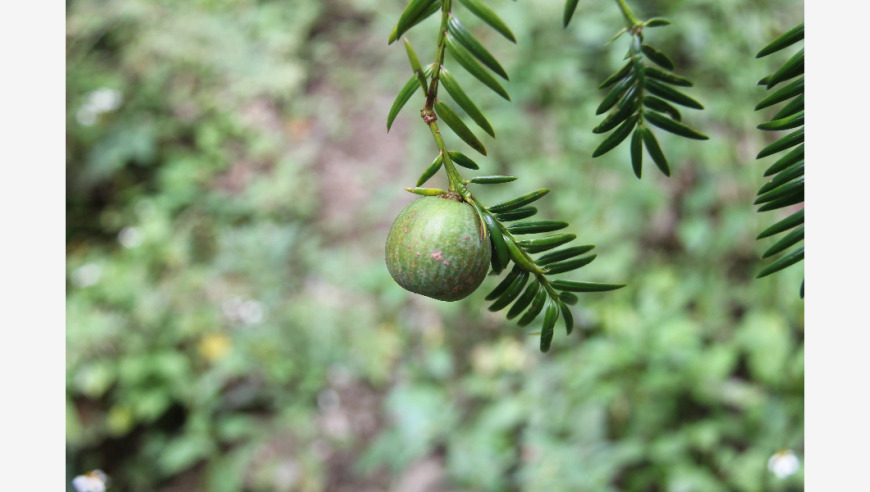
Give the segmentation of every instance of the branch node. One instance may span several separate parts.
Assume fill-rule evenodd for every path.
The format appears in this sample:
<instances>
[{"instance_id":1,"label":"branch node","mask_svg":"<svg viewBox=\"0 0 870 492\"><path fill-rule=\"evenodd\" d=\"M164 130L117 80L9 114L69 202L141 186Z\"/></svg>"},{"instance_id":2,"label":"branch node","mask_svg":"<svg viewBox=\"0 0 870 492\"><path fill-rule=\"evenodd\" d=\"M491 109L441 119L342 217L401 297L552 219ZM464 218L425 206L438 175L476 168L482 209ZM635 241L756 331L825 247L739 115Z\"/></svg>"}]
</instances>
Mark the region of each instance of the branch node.
<instances>
[{"instance_id":1,"label":"branch node","mask_svg":"<svg viewBox=\"0 0 870 492\"><path fill-rule=\"evenodd\" d=\"M425 123L428 125L437 120L437 116L434 112L423 109L422 111L421 109L421 116Z\"/></svg>"}]
</instances>

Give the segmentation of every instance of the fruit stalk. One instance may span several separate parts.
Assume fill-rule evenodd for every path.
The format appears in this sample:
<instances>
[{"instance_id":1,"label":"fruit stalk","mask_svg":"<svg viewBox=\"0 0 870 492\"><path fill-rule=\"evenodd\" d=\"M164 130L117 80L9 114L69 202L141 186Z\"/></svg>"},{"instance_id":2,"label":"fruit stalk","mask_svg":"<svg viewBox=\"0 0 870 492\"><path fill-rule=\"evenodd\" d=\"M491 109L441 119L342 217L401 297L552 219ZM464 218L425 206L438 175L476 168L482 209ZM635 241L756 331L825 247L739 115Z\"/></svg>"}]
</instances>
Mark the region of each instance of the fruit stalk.
<instances>
[{"instance_id":1,"label":"fruit stalk","mask_svg":"<svg viewBox=\"0 0 870 492\"><path fill-rule=\"evenodd\" d=\"M451 0L442 0L442 19L438 39L438 46L436 54L435 67L427 93L427 97L424 107L421 111L421 116L429 127L441 155L448 178L449 185L448 190L457 193L466 201L471 203L473 198L465 185L465 181L455 168L445 143L438 128L437 117L433 108L437 95L440 75L446 51L446 38L451 7Z\"/></svg>"},{"instance_id":2,"label":"fruit stalk","mask_svg":"<svg viewBox=\"0 0 870 492\"><path fill-rule=\"evenodd\" d=\"M439 130L436 120L437 118L431 109L423 109L424 120L428 120L428 125L441 155L448 178L449 184L448 190L458 194L466 201L471 202L473 198L465 183L465 181L456 169L449 154L448 150Z\"/></svg>"},{"instance_id":3,"label":"fruit stalk","mask_svg":"<svg viewBox=\"0 0 870 492\"><path fill-rule=\"evenodd\" d=\"M436 99L440 75L440 70L443 64L446 50L446 37L448 26L448 22L451 12L451 0L442 0L442 18L441 25L439 30L438 45L435 63L436 70L435 70L427 93L427 97L424 111L428 111L434 115L432 108Z\"/></svg>"}]
</instances>

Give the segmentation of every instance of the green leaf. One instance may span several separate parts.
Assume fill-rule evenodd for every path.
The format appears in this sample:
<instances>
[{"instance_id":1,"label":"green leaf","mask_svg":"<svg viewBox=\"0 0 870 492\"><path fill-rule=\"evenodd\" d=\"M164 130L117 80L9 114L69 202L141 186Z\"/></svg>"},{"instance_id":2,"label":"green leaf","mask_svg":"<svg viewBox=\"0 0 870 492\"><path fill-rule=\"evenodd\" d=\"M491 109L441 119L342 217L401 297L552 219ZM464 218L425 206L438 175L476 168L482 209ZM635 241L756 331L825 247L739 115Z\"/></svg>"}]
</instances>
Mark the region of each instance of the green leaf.
<instances>
[{"instance_id":1,"label":"green leaf","mask_svg":"<svg viewBox=\"0 0 870 492\"><path fill-rule=\"evenodd\" d=\"M609 135L594 151L592 156L593 158L598 157L610 151L618 145L630 134L632 129L637 121L637 117L631 117Z\"/></svg>"},{"instance_id":2,"label":"green leaf","mask_svg":"<svg viewBox=\"0 0 870 492\"><path fill-rule=\"evenodd\" d=\"M429 65L424 68L420 68L419 60L416 58L416 54L410 44L407 38L403 38L407 53L415 75L424 94L428 93L427 80L432 74L434 63Z\"/></svg>"},{"instance_id":3,"label":"green leaf","mask_svg":"<svg viewBox=\"0 0 870 492\"><path fill-rule=\"evenodd\" d=\"M620 69L616 72L610 76L603 82L599 85L599 89L603 89L606 88L620 80L622 80L625 76L629 74L632 66L632 61L629 61Z\"/></svg>"},{"instance_id":4,"label":"green leaf","mask_svg":"<svg viewBox=\"0 0 870 492\"><path fill-rule=\"evenodd\" d=\"M802 225L785 236L772 246L762 255L762 259L765 259L783 251L804 239L804 226Z\"/></svg>"},{"instance_id":5,"label":"green leaf","mask_svg":"<svg viewBox=\"0 0 870 492\"><path fill-rule=\"evenodd\" d=\"M434 105L435 111L439 118L443 121L464 141L470 146L485 156L487 152L484 146L480 141L462 121L455 112L442 102L436 101Z\"/></svg>"},{"instance_id":6,"label":"green leaf","mask_svg":"<svg viewBox=\"0 0 870 492\"><path fill-rule=\"evenodd\" d=\"M803 143L778 160L766 170L763 176L767 177L777 173L804 159L804 145Z\"/></svg>"},{"instance_id":7,"label":"green leaf","mask_svg":"<svg viewBox=\"0 0 870 492\"><path fill-rule=\"evenodd\" d=\"M759 196L776 188L794 179L804 175L804 162L802 161L796 163L779 173L769 182L764 185L757 193Z\"/></svg>"},{"instance_id":8,"label":"green leaf","mask_svg":"<svg viewBox=\"0 0 870 492\"><path fill-rule=\"evenodd\" d=\"M757 276L756 278L761 278L779 271L804 259L804 248L801 247L789 254L784 256L767 267L762 270Z\"/></svg>"},{"instance_id":9,"label":"green leaf","mask_svg":"<svg viewBox=\"0 0 870 492\"><path fill-rule=\"evenodd\" d=\"M462 24L455 16L451 16L448 22L448 32L456 41L476 58L484 65L506 80L509 80L507 73L494 57Z\"/></svg>"},{"instance_id":10,"label":"green leaf","mask_svg":"<svg viewBox=\"0 0 870 492\"><path fill-rule=\"evenodd\" d=\"M651 18L644 23L644 27L658 27L670 25L672 21L662 18Z\"/></svg>"},{"instance_id":11,"label":"green leaf","mask_svg":"<svg viewBox=\"0 0 870 492\"><path fill-rule=\"evenodd\" d=\"M584 245L582 246L577 246L571 247L545 254L538 258L535 263L541 266L545 266L556 262L569 259L583 254L594 249L594 245Z\"/></svg>"},{"instance_id":12,"label":"green leaf","mask_svg":"<svg viewBox=\"0 0 870 492\"><path fill-rule=\"evenodd\" d=\"M441 2L437 0L411 0L402 13L397 24L389 38L388 44L391 44L404 34L407 30L420 22L439 9L432 9L433 5L437 4L439 8Z\"/></svg>"},{"instance_id":13,"label":"green leaf","mask_svg":"<svg viewBox=\"0 0 870 492\"><path fill-rule=\"evenodd\" d=\"M495 134L493 128L479 109L467 95L452 75L442 66L439 78L444 87L450 95L456 102L475 122L478 126L494 138Z\"/></svg>"},{"instance_id":14,"label":"green leaf","mask_svg":"<svg viewBox=\"0 0 870 492\"><path fill-rule=\"evenodd\" d=\"M496 214L496 217L499 221L504 222L519 220L530 217L536 214L538 210L534 207L522 207L508 212L504 212Z\"/></svg>"},{"instance_id":15,"label":"green leaf","mask_svg":"<svg viewBox=\"0 0 870 492\"><path fill-rule=\"evenodd\" d=\"M616 104L624 93L633 85L636 80L636 76L633 72L632 74L619 82L604 98L596 110L596 115L603 114Z\"/></svg>"},{"instance_id":16,"label":"green leaf","mask_svg":"<svg viewBox=\"0 0 870 492\"><path fill-rule=\"evenodd\" d=\"M646 89L651 93L680 105L700 110L704 109L700 103L694 99L680 92L653 79L647 80Z\"/></svg>"},{"instance_id":17,"label":"green leaf","mask_svg":"<svg viewBox=\"0 0 870 492\"><path fill-rule=\"evenodd\" d=\"M693 83L687 79L672 73L660 70L654 67L645 67L645 75L669 84L686 87L693 87Z\"/></svg>"},{"instance_id":18,"label":"green leaf","mask_svg":"<svg viewBox=\"0 0 870 492\"><path fill-rule=\"evenodd\" d=\"M469 183L482 184L499 184L514 181L519 178L512 176L478 176L480 177L475 177L470 180L469 179Z\"/></svg>"},{"instance_id":19,"label":"green leaf","mask_svg":"<svg viewBox=\"0 0 870 492\"><path fill-rule=\"evenodd\" d=\"M774 154L787 149L803 143L804 139L804 129L801 128L775 141L767 146L758 153L757 158L758 159Z\"/></svg>"},{"instance_id":20,"label":"green leaf","mask_svg":"<svg viewBox=\"0 0 870 492\"><path fill-rule=\"evenodd\" d=\"M800 77L800 78L776 91L761 101L755 108L756 111L773 105L804 93L804 77Z\"/></svg>"},{"instance_id":21,"label":"green leaf","mask_svg":"<svg viewBox=\"0 0 870 492\"><path fill-rule=\"evenodd\" d=\"M409 61L413 71L418 72L422 72L422 66L413 48L407 38L403 38L403 41Z\"/></svg>"},{"instance_id":22,"label":"green leaf","mask_svg":"<svg viewBox=\"0 0 870 492\"><path fill-rule=\"evenodd\" d=\"M673 70L674 68L673 62L662 52L651 46L647 44L642 44L641 47L642 52L652 61L663 68L669 70Z\"/></svg>"},{"instance_id":23,"label":"green leaf","mask_svg":"<svg viewBox=\"0 0 870 492\"><path fill-rule=\"evenodd\" d=\"M551 265L545 272L549 275L555 275L578 269L589 264L598 256L596 255L590 255L588 256L569 260Z\"/></svg>"},{"instance_id":24,"label":"green leaf","mask_svg":"<svg viewBox=\"0 0 870 492\"><path fill-rule=\"evenodd\" d=\"M768 202L759 208L757 212L763 212L787 207L801 203L804 201L804 192L802 188L801 189L785 196Z\"/></svg>"},{"instance_id":25,"label":"green leaf","mask_svg":"<svg viewBox=\"0 0 870 492\"><path fill-rule=\"evenodd\" d=\"M478 17L498 32L507 39L516 44L516 39L511 31L503 21L499 18L497 14L488 7L477 0L459 0L462 4Z\"/></svg>"},{"instance_id":26,"label":"green leaf","mask_svg":"<svg viewBox=\"0 0 870 492\"><path fill-rule=\"evenodd\" d=\"M565 303L571 305L576 305L579 300L578 296L572 293L566 292L559 292L559 298Z\"/></svg>"},{"instance_id":27,"label":"green leaf","mask_svg":"<svg viewBox=\"0 0 870 492\"><path fill-rule=\"evenodd\" d=\"M793 189L804 185L797 184L799 180L803 184L804 176L804 162L802 161L778 174L768 183L761 187L757 194L758 197L754 204L756 205L780 198L788 193L789 188Z\"/></svg>"},{"instance_id":28,"label":"green leaf","mask_svg":"<svg viewBox=\"0 0 870 492\"><path fill-rule=\"evenodd\" d=\"M447 191L442 189L434 188L420 188L417 187L413 188L405 188L406 191L423 196L438 196L447 193Z\"/></svg>"},{"instance_id":29,"label":"green leaf","mask_svg":"<svg viewBox=\"0 0 870 492\"><path fill-rule=\"evenodd\" d=\"M655 163L662 173L669 177L670 175L670 171L668 162L655 136L652 131L645 127L639 125L638 129L641 133L645 147Z\"/></svg>"},{"instance_id":30,"label":"green leaf","mask_svg":"<svg viewBox=\"0 0 870 492\"><path fill-rule=\"evenodd\" d=\"M675 107L662 99L652 96L643 96L643 105L649 108L666 114L677 121L681 121L681 114Z\"/></svg>"},{"instance_id":31,"label":"green leaf","mask_svg":"<svg viewBox=\"0 0 870 492\"><path fill-rule=\"evenodd\" d=\"M462 167L469 169L475 170L479 170L479 167L476 162L475 162L464 154L458 151L448 151L449 154L453 163Z\"/></svg>"},{"instance_id":32,"label":"green leaf","mask_svg":"<svg viewBox=\"0 0 870 492\"><path fill-rule=\"evenodd\" d=\"M508 312L506 316L507 320L511 320L520 314L525 308L529 306L540 289L540 283L536 281L529 283L522 295L517 300Z\"/></svg>"},{"instance_id":33,"label":"green leaf","mask_svg":"<svg viewBox=\"0 0 870 492\"><path fill-rule=\"evenodd\" d=\"M771 75L767 81L767 87L769 89L781 82L803 74L804 74L804 48L794 55L779 69L775 73Z\"/></svg>"},{"instance_id":34,"label":"green leaf","mask_svg":"<svg viewBox=\"0 0 870 492\"><path fill-rule=\"evenodd\" d=\"M760 58L785 48L803 39L804 37L804 24L802 23L788 31L764 47L756 56L756 58Z\"/></svg>"},{"instance_id":35,"label":"green leaf","mask_svg":"<svg viewBox=\"0 0 870 492\"><path fill-rule=\"evenodd\" d=\"M642 135L638 128L634 132L632 136L630 151L632 168L637 178L640 179L642 174L643 145L642 140Z\"/></svg>"},{"instance_id":36,"label":"green leaf","mask_svg":"<svg viewBox=\"0 0 870 492\"><path fill-rule=\"evenodd\" d=\"M804 110L804 96L805 95L801 94L787 103L784 107L773 116L773 120L784 118L800 111Z\"/></svg>"},{"instance_id":37,"label":"green leaf","mask_svg":"<svg viewBox=\"0 0 870 492\"><path fill-rule=\"evenodd\" d=\"M563 27L567 27L569 24L580 0L566 0L563 13Z\"/></svg>"},{"instance_id":38,"label":"green leaf","mask_svg":"<svg viewBox=\"0 0 870 492\"><path fill-rule=\"evenodd\" d=\"M489 211L495 213L500 213L510 211L527 205L539 199L548 193L550 189L541 189L510 200L493 205L487 208Z\"/></svg>"},{"instance_id":39,"label":"green leaf","mask_svg":"<svg viewBox=\"0 0 870 492\"><path fill-rule=\"evenodd\" d=\"M483 67L473 59L471 55L463 48L457 44L451 36L446 36L446 43L447 49L460 65L473 76L487 86L506 100L510 101L510 97L504 88L500 85L498 81L485 71Z\"/></svg>"},{"instance_id":40,"label":"green leaf","mask_svg":"<svg viewBox=\"0 0 870 492\"><path fill-rule=\"evenodd\" d=\"M540 344L540 348L541 352L548 352L550 348L554 333L555 324L558 319L559 310L554 301L549 300L547 306L541 333Z\"/></svg>"},{"instance_id":41,"label":"green leaf","mask_svg":"<svg viewBox=\"0 0 870 492\"><path fill-rule=\"evenodd\" d=\"M784 118L778 119L759 125L757 128L762 130L773 131L781 131L795 128L804 124L804 111L798 111L800 112Z\"/></svg>"},{"instance_id":42,"label":"green leaf","mask_svg":"<svg viewBox=\"0 0 870 492\"><path fill-rule=\"evenodd\" d=\"M607 115L601 123L593 129L593 133L599 134L608 132L634 114L639 107L637 86L630 88L619 102L616 109Z\"/></svg>"},{"instance_id":43,"label":"green leaf","mask_svg":"<svg viewBox=\"0 0 870 492\"><path fill-rule=\"evenodd\" d=\"M614 42L618 39L624 34L628 32L627 28L623 28L619 31L611 38L605 43L605 46L608 46ZM630 57L626 54L626 58Z\"/></svg>"},{"instance_id":44,"label":"green leaf","mask_svg":"<svg viewBox=\"0 0 870 492\"><path fill-rule=\"evenodd\" d=\"M583 282L564 280L556 280L551 283L553 287L558 290L573 292L599 292L615 290L624 287L626 284L610 284L587 282Z\"/></svg>"},{"instance_id":45,"label":"green leaf","mask_svg":"<svg viewBox=\"0 0 870 492\"><path fill-rule=\"evenodd\" d=\"M642 57L633 55L639 55L641 52L642 36L637 36L633 35L630 39L630 47L624 58L624 59L628 59L633 57L633 60L637 60L642 59Z\"/></svg>"},{"instance_id":46,"label":"green leaf","mask_svg":"<svg viewBox=\"0 0 870 492\"><path fill-rule=\"evenodd\" d=\"M517 245L523 248L529 253L540 253L557 247L572 241L577 238L575 234L561 234L559 235L549 236L544 238L530 239L517 241Z\"/></svg>"},{"instance_id":47,"label":"green leaf","mask_svg":"<svg viewBox=\"0 0 870 492\"><path fill-rule=\"evenodd\" d=\"M546 291L542 289L538 292L529 308L517 323L519 327L525 326L532 322L543 309L548 298Z\"/></svg>"},{"instance_id":48,"label":"green leaf","mask_svg":"<svg viewBox=\"0 0 870 492\"><path fill-rule=\"evenodd\" d=\"M788 217L767 228L755 238L757 239L762 239L793 228L804 223L804 210L801 209Z\"/></svg>"},{"instance_id":49,"label":"green leaf","mask_svg":"<svg viewBox=\"0 0 870 492\"><path fill-rule=\"evenodd\" d=\"M482 214L486 226L490 233L492 245L492 259L491 263L494 271L498 274L509 264L510 257L504 237L495 219L487 212Z\"/></svg>"},{"instance_id":50,"label":"green leaf","mask_svg":"<svg viewBox=\"0 0 870 492\"><path fill-rule=\"evenodd\" d=\"M433 161L430 165L423 173L417 181L416 186L418 187L427 181L442 167L443 163L442 155L439 153L437 157Z\"/></svg>"},{"instance_id":51,"label":"green leaf","mask_svg":"<svg viewBox=\"0 0 870 492\"><path fill-rule=\"evenodd\" d=\"M489 306L488 310L492 312L496 312L502 309L512 302L521 293L523 288L528 280L530 275L528 271L522 271L505 291L493 304Z\"/></svg>"},{"instance_id":52,"label":"green leaf","mask_svg":"<svg viewBox=\"0 0 870 492\"><path fill-rule=\"evenodd\" d=\"M566 330L566 334L569 335L572 333L574 324L573 315L570 310L569 306L564 302L560 300L559 305L565 325ZM560 298L564 296L561 294Z\"/></svg>"},{"instance_id":53,"label":"green leaf","mask_svg":"<svg viewBox=\"0 0 870 492\"><path fill-rule=\"evenodd\" d=\"M563 229L567 227L569 223L562 221L547 220L543 221L522 222L513 224L507 227L508 231L513 234L519 235L550 232Z\"/></svg>"},{"instance_id":54,"label":"green leaf","mask_svg":"<svg viewBox=\"0 0 870 492\"><path fill-rule=\"evenodd\" d=\"M488 301L494 300L502 295L520 274L524 272L519 266L515 265L514 267L505 277L484 299Z\"/></svg>"},{"instance_id":55,"label":"green leaf","mask_svg":"<svg viewBox=\"0 0 870 492\"><path fill-rule=\"evenodd\" d=\"M479 220L478 224L479 226L479 233L484 240L487 236L488 230L486 226L486 222L484 218L485 211L481 205L475 200L471 200L468 202L472 207Z\"/></svg>"},{"instance_id":56,"label":"green leaf","mask_svg":"<svg viewBox=\"0 0 870 492\"><path fill-rule=\"evenodd\" d=\"M507 240L506 242L509 250L511 259L518 265L526 271L537 274L543 274L543 271L534 264L528 256L524 254L513 240Z\"/></svg>"},{"instance_id":57,"label":"green leaf","mask_svg":"<svg viewBox=\"0 0 870 492\"><path fill-rule=\"evenodd\" d=\"M756 205L771 202L790 195L797 192L803 194L804 186L804 178L800 178L778 187L775 189L765 193L758 197L754 203Z\"/></svg>"},{"instance_id":58,"label":"green leaf","mask_svg":"<svg viewBox=\"0 0 870 492\"><path fill-rule=\"evenodd\" d=\"M643 114L645 119L654 125L659 127L667 131L687 138L699 140L708 140L709 137L694 130L683 124L654 111L645 111Z\"/></svg>"},{"instance_id":59,"label":"green leaf","mask_svg":"<svg viewBox=\"0 0 870 492\"><path fill-rule=\"evenodd\" d=\"M400 91L393 103L388 115L387 126L388 133L393 122L398 114L417 89L420 87L415 74L408 81Z\"/></svg>"}]
</instances>

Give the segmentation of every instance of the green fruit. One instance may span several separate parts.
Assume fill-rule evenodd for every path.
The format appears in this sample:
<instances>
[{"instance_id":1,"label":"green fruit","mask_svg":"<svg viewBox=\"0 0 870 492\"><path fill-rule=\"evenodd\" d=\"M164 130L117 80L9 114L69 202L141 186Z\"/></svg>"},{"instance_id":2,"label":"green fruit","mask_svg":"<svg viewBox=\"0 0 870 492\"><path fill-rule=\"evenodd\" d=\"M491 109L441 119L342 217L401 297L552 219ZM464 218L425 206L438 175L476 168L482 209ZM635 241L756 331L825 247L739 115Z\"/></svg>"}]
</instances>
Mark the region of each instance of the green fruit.
<instances>
[{"instance_id":1,"label":"green fruit","mask_svg":"<svg viewBox=\"0 0 870 492\"><path fill-rule=\"evenodd\" d=\"M434 197L423 197L408 205L395 220L388 234L386 246L386 261L388 269L394 280L406 290L443 301L455 301L466 297L478 288L488 273L491 256L490 240L483 238L480 220L472 207L453 193Z\"/></svg>"}]
</instances>

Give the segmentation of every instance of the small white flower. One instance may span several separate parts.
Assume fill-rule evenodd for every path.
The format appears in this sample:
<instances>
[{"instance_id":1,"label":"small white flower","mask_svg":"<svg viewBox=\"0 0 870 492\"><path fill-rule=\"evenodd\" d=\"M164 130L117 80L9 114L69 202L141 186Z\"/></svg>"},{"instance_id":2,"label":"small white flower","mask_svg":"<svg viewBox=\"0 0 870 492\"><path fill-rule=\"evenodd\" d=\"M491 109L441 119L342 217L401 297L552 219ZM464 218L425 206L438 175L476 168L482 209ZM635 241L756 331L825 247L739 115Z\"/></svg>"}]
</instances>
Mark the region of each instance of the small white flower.
<instances>
[{"instance_id":1,"label":"small white flower","mask_svg":"<svg viewBox=\"0 0 870 492\"><path fill-rule=\"evenodd\" d=\"M139 230L134 227L124 227L119 233L118 240L122 246L129 249L139 246L142 242L142 236Z\"/></svg>"},{"instance_id":2,"label":"small white flower","mask_svg":"<svg viewBox=\"0 0 870 492\"><path fill-rule=\"evenodd\" d=\"M260 323L264 318L264 309L262 304L254 300L250 300L245 302L238 308L238 313L239 317L243 323L250 325Z\"/></svg>"},{"instance_id":3,"label":"small white flower","mask_svg":"<svg viewBox=\"0 0 870 492\"><path fill-rule=\"evenodd\" d=\"M240 322L245 325L254 325L263 321L267 314L265 306L261 303L255 300L244 300L238 297L234 296L223 300L221 304L221 309L226 319L232 322Z\"/></svg>"},{"instance_id":4,"label":"small white flower","mask_svg":"<svg viewBox=\"0 0 870 492\"><path fill-rule=\"evenodd\" d=\"M105 88L100 88L89 93L86 105L90 106L97 114L113 111L119 108L122 102L122 96L119 90Z\"/></svg>"},{"instance_id":5,"label":"small white flower","mask_svg":"<svg viewBox=\"0 0 870 492\"><path fill-rule=\"evenodd\" d=\"M76 111L76 120L81 124L85 126L90 126L94 124L100 114L113 111L119 108L123 99L121 94L118 90L106 88L99 88L89 93L84 104Z\"/></svg>"},{"instance_id":6,"label":"small white flower","mask_svg":"<svg viewBox=\"0 0 870 492\"><path fill-rule=\"evenodd\" d=\"M101 269L99 265L92 263L88 263L76 269L72 274L72 281L74 285L81 288L88 287L97 283L101 276Z\"/></svg>"},{"instance_id":7,"label":"small white flower","mask_svg":"<svg viewBox=\"0 0 870 492\"><path fill-rule=\"evenodd\" d=\"M110 478L101 470L97 469L75 477L72 481L73 486L77 492L105 492Z\"/></svg>"},{"instance_id":8,"label":"small white flower","mask_svg":"<svg viewBox=\"0 0 870 492\"><path fill-rule=\"evenodd\" d=\"M784 478L794 474L800 469L800 461L793 451L788 449L784 449L775 453L768 461L768 469L779 478Z\"/></svg>"},{"instance_id":9,"label":"small white flower","mask_svg":"<svg viewBox=\"0 0 870 492\"><path fill-rule=\"evenodd\" d=\"M224 315L229 321L233 322L238 321L239 317L239 312L240 308L243 304L243 301L238 297L234 296L223 300L221 303L221 309Z\"/></svg>"}]
</instances>

